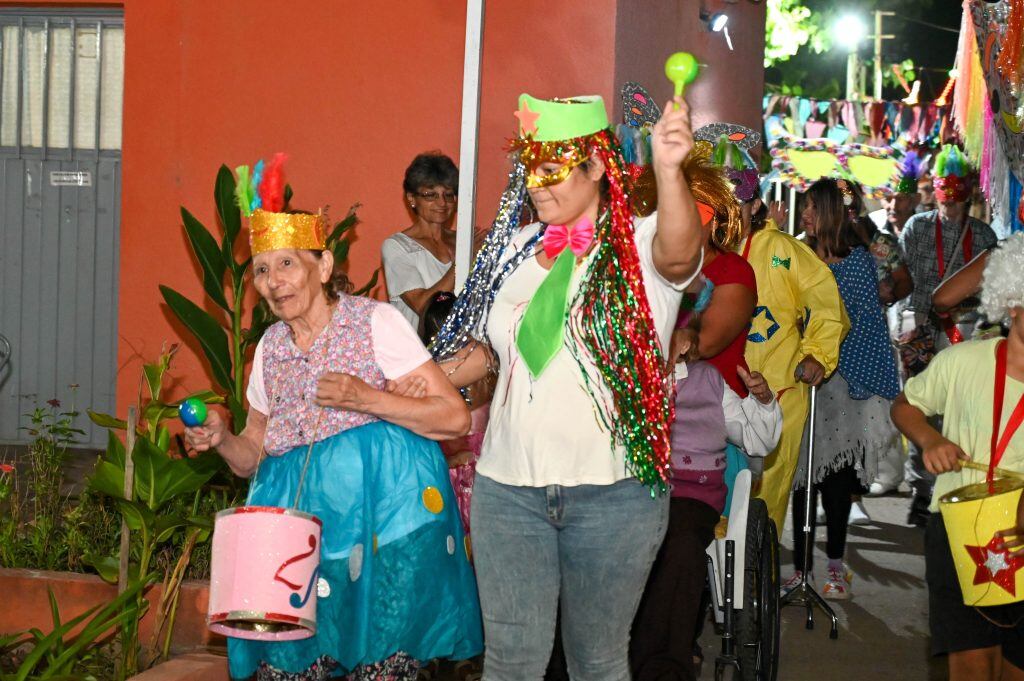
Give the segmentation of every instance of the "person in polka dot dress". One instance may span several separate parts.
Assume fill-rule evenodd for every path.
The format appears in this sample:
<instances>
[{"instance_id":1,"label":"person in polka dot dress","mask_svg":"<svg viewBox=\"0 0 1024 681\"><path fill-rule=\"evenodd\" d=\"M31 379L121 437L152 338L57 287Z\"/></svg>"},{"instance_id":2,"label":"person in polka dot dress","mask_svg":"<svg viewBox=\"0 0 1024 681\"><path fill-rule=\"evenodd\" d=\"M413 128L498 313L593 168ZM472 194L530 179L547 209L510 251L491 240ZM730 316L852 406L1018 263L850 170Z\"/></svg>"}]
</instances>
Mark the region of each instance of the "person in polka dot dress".
<instances>
[{"instance_id":1,"label":"person in polka dot dress","mask_svg":"<svg viewBox=\"0 0 1024 681\"><path fill-rule=\"evenodd\" d=\"M854 231L848 219L840 187L833 179L816 181L807 191L801 221L809 245L834 274L850 323L850 329L840 347L839 363L836 372L818 388L813 497L821 496L826 515L828 568L822 595L831 599L850 598L852 574L844 563L847 526L853 495L863 493L877 473L878 455L891 435L891 422L888 415L890 403L899 393L899 379L879 294L875 262ZM804 563L802 521L808 491L801 488L806 479L809 428L805 428L793 499L794 559L796 571L784 589L798 582Z\"/></svg>"}]
</instances>

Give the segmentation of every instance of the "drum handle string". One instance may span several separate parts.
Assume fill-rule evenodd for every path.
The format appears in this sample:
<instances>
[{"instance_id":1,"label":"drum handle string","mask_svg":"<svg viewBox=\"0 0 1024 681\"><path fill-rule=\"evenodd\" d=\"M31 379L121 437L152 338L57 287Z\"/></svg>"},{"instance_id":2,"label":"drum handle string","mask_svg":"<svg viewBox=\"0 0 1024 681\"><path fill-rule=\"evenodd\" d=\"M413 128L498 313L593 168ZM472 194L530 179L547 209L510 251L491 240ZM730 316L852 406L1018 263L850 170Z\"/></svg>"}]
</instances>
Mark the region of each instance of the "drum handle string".
<instances>
[{"instance_id":1,"label":"drum handle string","mask_svg":"<svg viewBox=\"0 0 1024 681\"><path fill-rule=\"evenodd\" d=\"M313 449L319 437L320 426L324 415L325 408L321 407L313 431L313 436L308 447L306 456L301 473L296 493L295 499L293 503L293 508L297 509L306 477Z\"/></svg>"},{"instance_id":2,"label":"drum handle string","mask_svg":"<svg viewBox=\"0 0 1024 681\"><path fill-rule=\"evenodd\" d=\"M313 448L318 439L325 409L321 407L316 420L313 431L313 436L308 446L306 456L300 476L295 497L292 508L297 509L307 473ZM261 464L265 457L266 451L265 443L261 445L252 479L247 496L246 505L249 504L253 490L256 486ZM266 421L270 423L270 415Z\"/></svg>"}]
</instances>

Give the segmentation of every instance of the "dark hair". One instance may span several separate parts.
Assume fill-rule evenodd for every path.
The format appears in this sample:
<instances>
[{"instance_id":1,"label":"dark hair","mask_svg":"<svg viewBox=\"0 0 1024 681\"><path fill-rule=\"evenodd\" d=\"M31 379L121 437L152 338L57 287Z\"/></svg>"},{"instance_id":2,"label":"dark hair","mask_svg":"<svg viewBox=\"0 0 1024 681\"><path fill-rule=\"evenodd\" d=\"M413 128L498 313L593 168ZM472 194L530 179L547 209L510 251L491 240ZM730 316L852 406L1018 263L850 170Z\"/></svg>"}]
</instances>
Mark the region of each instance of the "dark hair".
<instances>
[{"instance_id":1,"label":"dark hair","mask_svg":"<svg viewBox=\"0 0 1024 681\"><path fill-rule=\"evenodd\" d=\"M434 294L425 309L420 322L420 337L425 345L429 345L440 330L451 311L456 299L454 293L442 291Z\"/></svg>"},{"instance_id":2,"label":"dark hair","mask_svg":"<svg viewBox=\"0 0 1024 681\"><path fill-rule=\"evenodd\" d=\"M848 218L846 207L843 201L843 194L837 182L832 179L821 179L812 184L804 196L813 202L816 214L816 235L807 234L807 243L817 251L820 244L823 255L839 258L845 258L855 246L860 245L860 240L854 232Z\"/></svg>"},{"instance_id":3,"label":"dark hair","mask_svg":"<svg viewBox=\"0 0 1024 681\"><path fill-rule=\"evenodd\" d=\"M431 187L439 185L450 188L457 193L459 178L459 171L452 159L438 151L418 154L406 170L403 183L403 188L406 193L414 193L423 187Z\"/></svg>"},{"instance_id":4,"label":"dark hair","mask_svg":"<svg viewBox=\"0 0 1024 681\"><path fill-rule=\"evenodd\" d=\"M761 230L766 226L769 213L768 205L760 196L757 196L744 203L751 204L755 201L760 202L760 206L756 211L752 211L750 222L750 228L751 234ZM781 228L784 226L778 226Z\"/></svg>"}]
</instances>

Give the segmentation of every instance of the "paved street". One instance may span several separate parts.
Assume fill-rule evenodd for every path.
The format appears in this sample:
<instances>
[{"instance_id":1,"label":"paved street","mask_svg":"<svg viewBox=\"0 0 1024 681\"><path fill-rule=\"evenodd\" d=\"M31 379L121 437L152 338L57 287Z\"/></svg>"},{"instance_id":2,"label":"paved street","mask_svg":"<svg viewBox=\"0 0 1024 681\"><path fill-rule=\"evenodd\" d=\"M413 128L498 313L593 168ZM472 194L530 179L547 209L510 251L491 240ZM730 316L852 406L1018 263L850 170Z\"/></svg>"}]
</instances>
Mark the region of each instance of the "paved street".
<instances>
[{"instance_id":1,"label":"paved street","mask_svg":"<svg viewBox=\"0 0 1024 681\"><path fill-rule=\"evenodd\" d=\"M829 640L827 620L820 611L815 610L815 629L808 631L804 624L804 608L793 606L783 611L780 681L822 680L835 681L864 681L868 679L899 679L903 681L941 681L947 678L944 660L932 661L928 653L927 595L924 579L923 530L905 525L909 496L904 495L865 499L873 524L851 527L846 558L854 573L852 601L833 602L840 621L839 640ZM713 679L713 660L720 644L714 636L705 633L704 649L707 660L701 679ZM782 577L786 580L792 573L792 533L788 525L783 536ZM825 529L818 527L815 560L819 573L826 562L824 551Z\"/></svg>"}]
</instances>

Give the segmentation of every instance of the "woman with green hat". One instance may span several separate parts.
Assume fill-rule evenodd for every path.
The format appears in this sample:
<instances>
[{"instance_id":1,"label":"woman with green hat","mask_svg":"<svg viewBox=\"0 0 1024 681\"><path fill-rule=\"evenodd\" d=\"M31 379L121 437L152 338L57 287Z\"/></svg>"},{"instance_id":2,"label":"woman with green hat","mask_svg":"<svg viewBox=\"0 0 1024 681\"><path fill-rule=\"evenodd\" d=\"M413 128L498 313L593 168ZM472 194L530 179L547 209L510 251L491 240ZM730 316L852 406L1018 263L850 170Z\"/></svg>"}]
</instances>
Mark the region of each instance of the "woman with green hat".
<instances>
[{"instance_id":1,"label":"woman with green hat","mask_svg":"<svg viewBox=\"0 0 1024 681\"><path fill-rule=\"evenodd\" d=\"M567 663L573 678L628 679L628 630L667 523L668 438L674 404L664 354L684 288L700 270L701 256L700 214L679 167L693 146L688 107L681 97L669 102L652 136L653 168L662 196L657 214L635 219L630 198L632 181L599 96L545 101L522 94L516 114L520 135L510 143L516 160L493 227L479 254L464 290L432 349L455 385L469 385L495 370L498 378L472 502L474 549L486 638L485 679L542 678L551 649L559 604ZM520 228L519 219L527 200L540 221Z\"/></svg>"}]
</instances>

